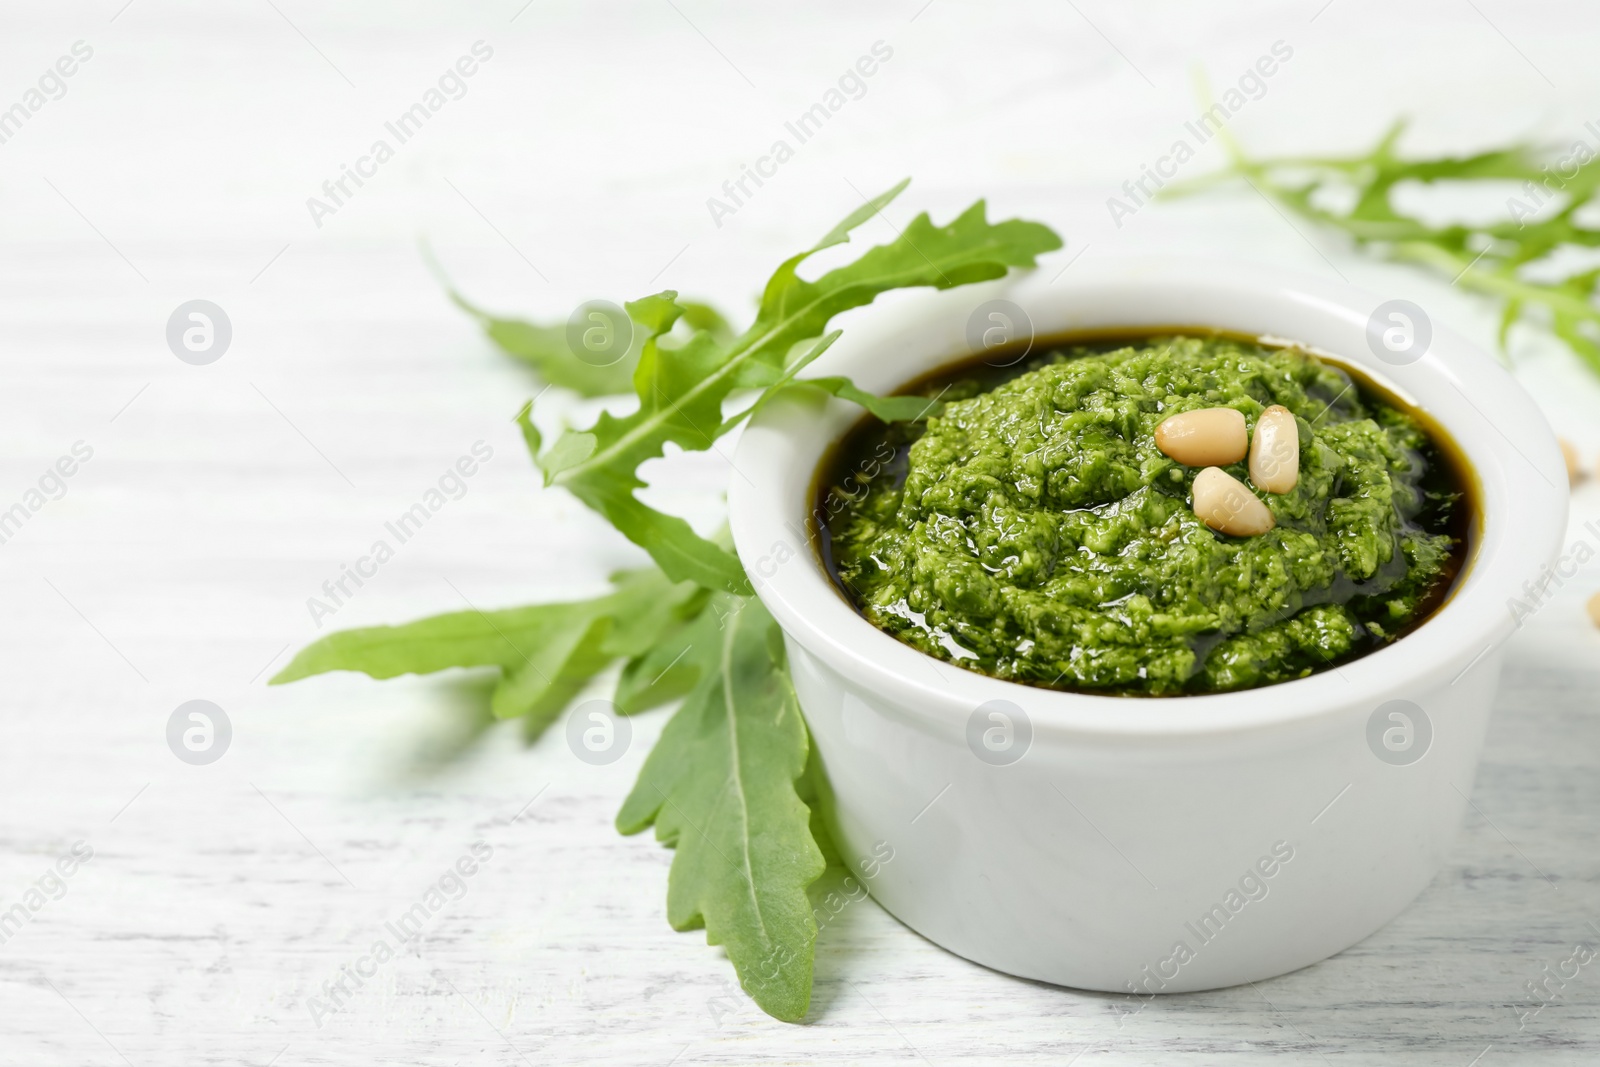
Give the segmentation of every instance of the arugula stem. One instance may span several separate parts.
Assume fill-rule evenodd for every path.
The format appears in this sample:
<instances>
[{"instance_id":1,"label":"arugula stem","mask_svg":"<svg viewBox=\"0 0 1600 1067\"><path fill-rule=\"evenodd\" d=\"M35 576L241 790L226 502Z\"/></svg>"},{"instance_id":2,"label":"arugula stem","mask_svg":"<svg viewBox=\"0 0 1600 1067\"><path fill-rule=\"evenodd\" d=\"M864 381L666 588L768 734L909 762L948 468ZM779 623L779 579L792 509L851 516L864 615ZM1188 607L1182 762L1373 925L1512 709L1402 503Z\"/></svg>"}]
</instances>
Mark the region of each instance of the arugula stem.
<instances>
[{"instance_id":1,"label":"arugula stem","mask_svg":"<svg viewBox=\"0 0 1600 1067\"><path fill-rule=\"evenodd\" d=\"M1520 271L1568 246L1587 249L1600 246L1600 229L1585 228L1573 220L1577 212L1600 196L1600 166L1592 154L1569 171L1567 165L1577 153L1554 164L1543 154L1521 144L1468 156L1413 160L1401 159L1393 152L1404 123L1395 123L1368 154L1348 157L1293 156L1251 160L1224 129L1223 142L1230 164L1218 172L1165 188L1162 196L1180 196L1213 188L1230 178L1241 178L1263 195L1305 219L1347 234L1359 247L1378 256L1431 269L1466 289L1503 300L1499 334L1502 351L1509 328L1538 307L1549 315L1545 325L1596 374L1600 376L1600 309L1592 302L1600 269L1574 272L1554 282L1529 281ZM1399 211L1391 200L1400 184L1469 183L1486 181L1524 183L1507 204L1511 219L1484 223L1435 225ZM1314 203L1318 194L1333 187L1355 193L1354 206L1340 214ZM1553 202L1560 208L1535 219L1534 212Z\"/></svg>"}]
</instances>

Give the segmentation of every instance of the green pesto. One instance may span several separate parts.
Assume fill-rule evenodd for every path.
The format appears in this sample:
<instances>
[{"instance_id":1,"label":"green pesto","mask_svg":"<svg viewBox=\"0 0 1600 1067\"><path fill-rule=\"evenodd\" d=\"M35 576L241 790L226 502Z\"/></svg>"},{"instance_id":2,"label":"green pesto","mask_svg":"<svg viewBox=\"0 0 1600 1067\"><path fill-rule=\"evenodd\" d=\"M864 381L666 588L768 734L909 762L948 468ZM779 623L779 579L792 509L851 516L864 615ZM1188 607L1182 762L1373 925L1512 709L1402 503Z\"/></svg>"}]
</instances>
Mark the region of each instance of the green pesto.
<instances>
[{"instance_id":1,"label":"green pesto","mask_svg":"<svg viewBox=\"0 0 1600 1067\"><path fill-rule=\"evenodd\" d=\"M973 377L949 383L942 413L917 426L878 427L846 446L822 503L830 563L847 593L870 622L930 655L999 677L1068 689L1152 695L1236 690L1296 678L1379 647L1425 616L1454 578L1466 543L1457 521L1466 506L1435 446L1415 420L1331 365L1300 351L1220 338L1166 337L1119 347L1053 349L998 386ZM1288 494L1257 493L1275 515L1276 529L1258 537L1236 538L1212 532L1190 510L1194 474L1157 450L1152 431L1168 415L1223 405L1243 412L1249 427L1273 403L1296 415L1301 449L1299 484ZM1249 485L1244 462L1224 469Z\"/></svg>"}]
</instances>

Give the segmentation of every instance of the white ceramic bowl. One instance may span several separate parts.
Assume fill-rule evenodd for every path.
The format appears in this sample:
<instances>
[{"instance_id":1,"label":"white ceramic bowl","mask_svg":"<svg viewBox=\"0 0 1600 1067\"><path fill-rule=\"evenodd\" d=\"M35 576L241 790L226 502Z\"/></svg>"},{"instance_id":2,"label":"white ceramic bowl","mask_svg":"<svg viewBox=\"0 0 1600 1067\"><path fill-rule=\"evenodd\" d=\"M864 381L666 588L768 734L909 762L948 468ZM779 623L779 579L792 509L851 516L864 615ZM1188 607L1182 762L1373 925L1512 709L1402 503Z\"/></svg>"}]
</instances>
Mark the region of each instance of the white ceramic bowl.
<instances>
[{"instance_id":1,"label":"white ceramic bowl","mask_svg":"<svg viewBox=\"0 0 1600 1067\"><path fill-rule=\"evenodd\" d=\"M1507 603L1556 556L1565 527L1567 481L1556 441L1534 403L1490 356L1437 326L1424 357L1394 366L1368 349L1368 321L1384 301L1353 289L1260 271L1171 262L1084 268L1051 284L1045 271L979 287L910 295L860 314L814 373L848 373L865 389L886 392L968 353L968 321L979 304L1002 297L1025 309L1038 336L1089 328L1203 326L1297 341L1361 366L1428 410L1458 442L1479 479L1484 522L1468 572L1447 605L1417 630L1384 650L1300 680L1232 694L1143 699L1071 694L1000 681L935 660L881 632L858 615L830 582L807 538L813 474L823 453L861 414L848 402L796 399L769 406L740 439L730 491L731 528L739 555L784 633L796 688L831 787L823 808L838 845L876 900L907 925L956 954L1012 974L1075 987L1126 993L1193 991L1262 979L1315 963L1363 939L1399 913L1430 881L1450 846L1471 793L1506 639L1516 625Z\"/></svg>"}]
</instances>

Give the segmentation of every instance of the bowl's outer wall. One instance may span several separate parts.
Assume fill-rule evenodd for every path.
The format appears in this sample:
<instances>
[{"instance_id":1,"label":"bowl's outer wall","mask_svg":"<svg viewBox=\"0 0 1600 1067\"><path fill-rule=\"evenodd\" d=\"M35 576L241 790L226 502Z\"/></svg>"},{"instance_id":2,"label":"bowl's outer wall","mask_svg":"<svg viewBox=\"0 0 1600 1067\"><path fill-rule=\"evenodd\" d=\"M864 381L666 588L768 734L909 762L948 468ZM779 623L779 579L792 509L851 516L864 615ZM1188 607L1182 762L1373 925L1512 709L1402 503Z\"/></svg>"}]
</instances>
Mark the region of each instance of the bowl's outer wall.
<instances>
[{"instance_id":1,"label":"bowl's outer wall","mask_svg":"<svg viewBox=\"0 0 1600 1067\"><path fill-rule=\"evenodd\" d=\"M1441 678L1428 691L1409 694L1433 722L1434 737L1421 761L1399 767L1376 760L1366 741L1370 706L1357 704L1332 717L1317 732L1283 731L1271 744L1242 747L1226 741L1187 741L1183 760L1156 757L1131 767L1124 754L1037 746L1009 767L975 760L962 735L907 728L899 708L851 683L791 639L787 643L794 683L831 788L825 812L842 855L872 896L911 928L961 956L1012 974L1078 988L1123 993L1184 992L1261 980L1315 963L1366 937L1400 912L1432 879L1460 823L1480 753L1501 658L1497 650L1454 685Z\"/></svg>"}]
</instances>

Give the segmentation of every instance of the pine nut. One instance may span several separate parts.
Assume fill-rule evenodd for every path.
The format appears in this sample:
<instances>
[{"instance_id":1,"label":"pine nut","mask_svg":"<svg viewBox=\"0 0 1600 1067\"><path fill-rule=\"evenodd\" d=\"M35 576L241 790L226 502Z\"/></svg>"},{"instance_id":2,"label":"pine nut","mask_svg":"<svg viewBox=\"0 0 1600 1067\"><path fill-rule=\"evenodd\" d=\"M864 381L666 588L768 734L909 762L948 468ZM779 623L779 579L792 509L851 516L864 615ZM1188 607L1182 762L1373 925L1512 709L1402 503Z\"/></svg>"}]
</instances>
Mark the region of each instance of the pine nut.
<instances>
[{"instance_id":1,"label":"pine nut","mask_svg":"<svg viewBox=\"0 0 1600 1067\"><path fill-rule=\"evenodd\" d=\"M1275 520L1268 507L1242 483L1219 468L1207 467L1196 476L1192 489L1194 514L1211 529L1233 536L1256 536L1267 532L1275 526Z\"/></svg>"},{"instance_id":2,"label":"pine nut","mask_svg":"<svg viewBox=\"0 0 1600 1067\"><path fill-rule=\"evenodd\" d=\"M1172 415L1155 427L1154 435L1158 450L1185 466L1198 467L1227 465L1244 459L1248 448L1248 435L1244 416L1234 408L1214 407Z\"/></svg>"},{"instance_id":3,"label":"pine nut","mask_svg":"<svg viewBox=\"0 0 1600 1067\"><path fill-rule=\"evenodd\" d=\"M1569 484L1575 484L1582 479L1583 473L1580 456L1577 450L1570 442L1563 438L1558 438L1558 442L1562 451L1569 479Z\"/></svg>"},{"instance_id":4,"label":"pine nut","mask_svg":"<svg viewBox=\"0 0 1600 1067\"><path fill-rule=\"evenodd\" d=\"M1299 445L1297 424L1292 413L1282 405L1274 405L1265 409L1258 419L1250 445L1249 476L1255 487L1278 495L1293 491L1298 479Z\"/></svg>"},{"instance_id":5,"label":"pine nut","mask_svg":"<svg viewBox=\"0 0 1600 1067\"><path fill-rule=\"evenodd\" d=\"M1587 605L1587 610L1591 619L1597 627L1600 627L1600 593L1597 593L1588 600Z\"/></svg>"}]
</instances>

